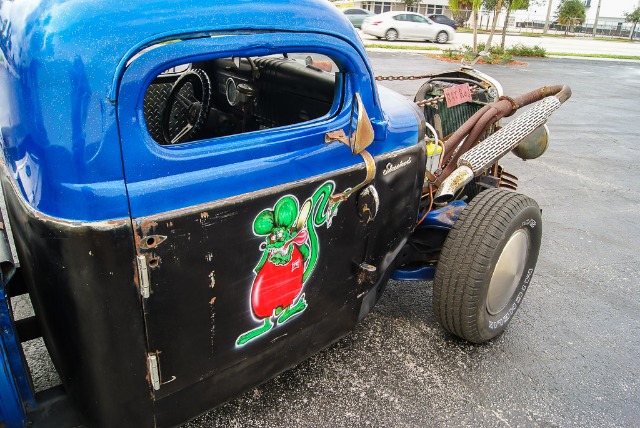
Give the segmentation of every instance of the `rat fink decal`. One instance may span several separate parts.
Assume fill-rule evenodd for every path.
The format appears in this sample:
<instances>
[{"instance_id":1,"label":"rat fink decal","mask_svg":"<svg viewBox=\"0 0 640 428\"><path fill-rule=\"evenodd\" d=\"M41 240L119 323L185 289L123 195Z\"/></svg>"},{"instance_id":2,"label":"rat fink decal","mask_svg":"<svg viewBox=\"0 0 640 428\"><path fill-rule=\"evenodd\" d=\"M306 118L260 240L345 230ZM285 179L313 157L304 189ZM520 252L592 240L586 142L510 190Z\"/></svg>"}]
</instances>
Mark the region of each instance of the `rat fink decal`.
<instances>
[{"instance_id":1,"label":"rat fink decal","mask_svg":"<svg viewBox=\"0 0 640 428\"><path fill-rule=\"evenodd\" d=\"M337 212L340 201L330 201L335 185L332 181L326 181L300 208L296 196L286 195L279 199L273 208L264 210L258 214L253 223L254 234L267 237L260 247L263 252L261 259L254 270L256 274L251 291L251 307L255 317L264 321L262 325L239 336L235 344L241 346L260 336L293 317L302 313L307 307L303 287L315 267L318 258L319 246L316 228L324 224L328 228Z\"/></svg>"}]
</instances>

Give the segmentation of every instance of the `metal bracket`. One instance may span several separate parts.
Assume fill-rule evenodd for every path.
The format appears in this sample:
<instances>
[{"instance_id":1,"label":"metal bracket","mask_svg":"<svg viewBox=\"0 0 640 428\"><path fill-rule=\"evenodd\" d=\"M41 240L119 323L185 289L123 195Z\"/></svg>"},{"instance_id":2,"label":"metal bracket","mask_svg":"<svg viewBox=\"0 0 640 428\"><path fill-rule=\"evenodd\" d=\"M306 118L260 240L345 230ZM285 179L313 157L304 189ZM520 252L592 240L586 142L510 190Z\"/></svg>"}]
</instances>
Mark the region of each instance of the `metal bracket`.
<instances>
[{"instance_id":1,"label":"metal bracket","mask_svg":"<svg viewBox=\"0 0 640 428\"><path fill-rule=\"evenodd\" d=\"M332 131L325 134L325 145L334 141L338 141L348 146L349 148L350 144L350 143L348 138L345 133L343 129L337 129L339 130Z\"/></svg>"},{"instance_id":2,"label":"metal bracket","mask_svg":"<svg viewBox=\"0 0 640 428\"><path fill-rule=\"evenodd\" d=\"M150 297L150 281L148 267L146 257L142 255L138 255L137 258L138 271L140 287L141 296L146 299Z\"/></svg>"},{"instance_id":3,"label":"metal bracket","mask_svg":"<svg viewBox=\"0 0 640 428\"><path fill-rule=\"evenodd\" d=\"M338 203L347 200L352 194L361 189L365 186L372 182L375 177L376 170L376 166L375 161L372 155L365 150L362 150L359 154L363 159L365 163L366 171L366 175L365 180L361 183L352 188L348 189L341 193L335 194L330 197L330 203Z\"/></svg>"},{"instance_id":4,"label":"metal bracket","mask_svg":"<svg viewBox=\"0 0 640 428\"><path fill-rule=\"evenodd\" d=\"M156 354L148 354L148 367L150 378L151 384L154 390L160 390L160 378L158 362L158 358Z\"/></svg>"}]
</instances>

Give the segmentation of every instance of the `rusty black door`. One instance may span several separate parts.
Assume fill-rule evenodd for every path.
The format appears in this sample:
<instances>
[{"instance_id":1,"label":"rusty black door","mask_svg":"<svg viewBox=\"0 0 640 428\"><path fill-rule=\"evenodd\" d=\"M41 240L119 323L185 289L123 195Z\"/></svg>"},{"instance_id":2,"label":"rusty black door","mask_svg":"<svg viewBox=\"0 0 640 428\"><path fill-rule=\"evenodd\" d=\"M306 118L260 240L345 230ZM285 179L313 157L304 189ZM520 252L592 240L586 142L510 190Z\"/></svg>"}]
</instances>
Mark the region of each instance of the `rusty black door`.
<instances>
[{"instance_id":1,"label":"rusty black door","mask_svg":"<svg viewBox=\"0 0 640 428\"><path fill-rule=\"evenodd\" d=\"M374 142L370 149L380 167L390 162L407 167L393 175L377 174L386 188L381 191L379 204L391 202L402 215L373 221L363 213L356 194L343 201L335 196L360 184L366 177L365 163L340 142L325 143L325 134L338 129L349 130L354 93L359 93L377 131L384 138L385 124L363 54L340 39L316 34L257 33L188 40L160 45L139 55L126 66L118 94L118 121L134 232L139 276L135 279L141 292L150 361L150 378L159 419L173 424L172 413L196 414L293 365L350 331L361 313L365 293L360 267L368 263L389 263L382 251L370 255L371 229L385 224L382 235L397 243L407 231L416 207L409 203L418 168L417 147L416 119L411 112L405 115L397 138ZM315 45L312 55L299 56Z\"/></svg>"}]
</instances>

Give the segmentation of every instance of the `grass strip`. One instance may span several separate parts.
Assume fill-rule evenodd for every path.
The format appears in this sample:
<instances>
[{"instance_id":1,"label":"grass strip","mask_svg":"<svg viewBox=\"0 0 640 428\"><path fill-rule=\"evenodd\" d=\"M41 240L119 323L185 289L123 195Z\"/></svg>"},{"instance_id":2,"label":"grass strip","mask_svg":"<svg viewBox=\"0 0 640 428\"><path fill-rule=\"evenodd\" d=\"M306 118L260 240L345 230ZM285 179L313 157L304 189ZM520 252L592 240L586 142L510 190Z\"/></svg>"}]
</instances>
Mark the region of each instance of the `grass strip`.
<instances>
[{"instance_id":1,"label":"grass strip","mask_svg":"<svg viewBox=\"0 0 640 428\"><path fill-rule=\"evenodd\" d=\"M364 48L382 48L387 49L410 50L434 50L439 51L443 49L441 47L429 46L422 46L406 45L384 44L377 44L366 44Z\"/></svg>"},{"instance_id":2,"label":"grass strip","mask_svg":"<svg viewBox=\"0 0 640 428\"><path fill-rule=\"evenodd\" d=\"M605 41L628 43L632 43L638 40L631 40L627 37L596 36L595 39L592 34L576 33L570 33L566 35L563 33L540 33L523 31L519 32L507 31L507 37L512 36L520 36L524 37L541 38L543 37L548 38L579 39ZM459 28L455 31L458 33L472 33L473 29L463 28ZM479 29L477 34L488 34L491 32L483 29ZM501 36L501 30L496 30L496 35Z\"/></svg>"},{"instance_id":3,"label":"grass strip","mask_svg":"<svg viewBox=\"0 0 640 428\"><path fill-rule=\"evenodd\" d=\"M579 53L557 52L547 52L547 55L554 56L580 57L592 58L615 59L640 60L640 56L634 55L628 55L606 54L597 54Z\"/></svg>"},{"instance_id":4,"label":"grass strip","mask_svg":"<svg viewBox=\"0 0 640 428\"><path fill-rule=\"evenodd\" d=\"M594 37L590 34L584 36L583 33L572 33L567 35L561 34L546 33L548 34L539 33L520 32L522 33L508 33L507 37L510 35L514 35L518 36L540 38L556 38L581 40L592 40L612 42L627 43L632 43L636 40L631 40L627 38L603 37Z\"/></svg>"},{"instance_id":5,"label":"grass strip","mask_svg":"<svg viewBox=\"0 0 640 428\"><path fill-rule=\"evenodd\" d=\"M640 60L640 56L632 55L602 54L575 53L561 52L547 52L546 56L558 56L575 57L592 58L613 59L636 60ZM426 50L439 51L444 49L440 47L430 46L397 45L393 44L366 44L364 48L377 48L403 50ZM514 56L521 56L523 55L514 54Z\"/></svg>"}]
</instances>

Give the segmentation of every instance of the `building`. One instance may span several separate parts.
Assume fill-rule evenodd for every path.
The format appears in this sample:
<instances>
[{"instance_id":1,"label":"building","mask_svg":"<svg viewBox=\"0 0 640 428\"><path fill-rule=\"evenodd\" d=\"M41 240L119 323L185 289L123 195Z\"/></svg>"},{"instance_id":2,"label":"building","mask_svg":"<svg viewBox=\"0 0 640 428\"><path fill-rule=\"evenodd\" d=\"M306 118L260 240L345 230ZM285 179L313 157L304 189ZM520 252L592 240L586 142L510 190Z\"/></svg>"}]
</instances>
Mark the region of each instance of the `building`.
<instances>
[{"instance_id":1,"label":"building","mask_svg":"<svg viewBox=\"0 0 640 428\"><path fill-rule=\"evenodd\" d=\"M451 9L449 8L447 0L422 0L417 6L408 6L402 1L398 0L376 1L343 0L333 2L338 8L360 8L369 10L375 13L380 13L390 11L412 11L426 15L435 14L443 14L452 17Z\"/></svg>"},{"instance_id":2,"label":"building","mask_svg":"<svg viewBox=\"0 0 640 428\"><path fill-rule=\"evenodd\" d=\"M631 12L640 6L640 0L583 0L586 8L586 20L575 28L576 32L592 34L599 2L600 2L600 12L598 16L598 34L604 35L628 37L633 24L625 23L625 13ZM448 4L448 0L423 0L415 6L407 6L405 2L400 0L373 1L369 0L339 0L333 2L338 8L360 8L369 10L377 14L389 11L414 11L425 15L436 14L443 14L453 18L452 12ZM526 10L512 11L509 17L508 28L517 29L542 29L546 20L548 1L552 1L550 23L554 23L556 19L556 11L561 0L541 0L536 2L531 1L531 6ZM488 29L493 19L493 11L482 9L479 14L478 28ZM499 14L497 25L501 29L505 23L505 12ZM552 26L552 30L564 31L564 27ZM636 32L640 31L637 27Z\"/></svg>"},{"instance_id":3,"label":"building","mask_svg":"<svg viewBox=\"0 0 640 428\"><path fill-rule=\"evenodd\" d=\"M630 13L640 6L640 0L584 0L586 11L586 19L575 29L579 32L592 33L597 14L598 14L598 21L597 25L599 34L618 36L628 36L633 24L625 23L625 13ZM525 26L536 28L543 26L546 18L548 8L548 4L546 1L540 4L533 4L526 10L513 12L513 21L511 18L508 26L523 26L519 23L533 24ZM556 11L561 0L552 0L550 22L552 23L557 20ZM598 6L600 3L600 12L598 13Z\"/></svg>"}]
</instances>

